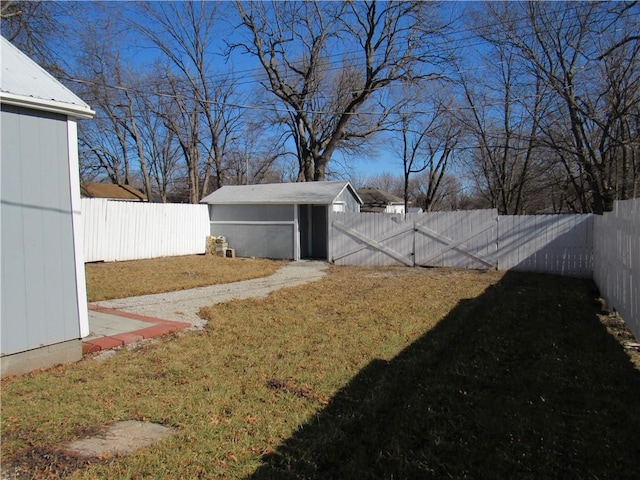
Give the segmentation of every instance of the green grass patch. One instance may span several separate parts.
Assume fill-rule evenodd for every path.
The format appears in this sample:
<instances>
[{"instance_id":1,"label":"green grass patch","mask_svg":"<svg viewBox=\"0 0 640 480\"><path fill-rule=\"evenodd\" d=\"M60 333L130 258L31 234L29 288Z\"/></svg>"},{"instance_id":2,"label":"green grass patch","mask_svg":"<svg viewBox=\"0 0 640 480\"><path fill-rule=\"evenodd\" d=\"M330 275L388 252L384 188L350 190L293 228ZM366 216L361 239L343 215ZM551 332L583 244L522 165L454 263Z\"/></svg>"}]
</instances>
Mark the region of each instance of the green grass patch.
<instances>
[{"instance_id":1,"label":"green grass patch","mask_svg":"<svg viewBox=\"0 0 640 480\"><path fill-rule=\"evenodd\" d=\"M225 478L237 479L435 478L633 478L640 452L635 436L640 427L640 375L618 344L596 318L593 283L551 276L437 269L378 269L331 267L329 275L319 282L276 292L265 299L235 301L201 310L210 323L204 332L171 337L159 343L121 351L105 362L89 361L2 381L2 460L27 478ZM152 420L178 429L178 435L125 457L77 464L59 451L66 442L116 420Z\"/></svg>"},{"instance_id":2,"label":"green grass patch","mask_svg":"<svg viewBox=\"0 0 640 480\"><path fill-rule=\"evenodd\" d=\"M148 294L161 293L212 285L229 283L271 275L284 264L283 262L260 259L223 258L212 255L191 255L187 256L167 257L131 261L100 263L89 263L85 265L88 301L92 302Z\"/></svg>"}]
</instances>

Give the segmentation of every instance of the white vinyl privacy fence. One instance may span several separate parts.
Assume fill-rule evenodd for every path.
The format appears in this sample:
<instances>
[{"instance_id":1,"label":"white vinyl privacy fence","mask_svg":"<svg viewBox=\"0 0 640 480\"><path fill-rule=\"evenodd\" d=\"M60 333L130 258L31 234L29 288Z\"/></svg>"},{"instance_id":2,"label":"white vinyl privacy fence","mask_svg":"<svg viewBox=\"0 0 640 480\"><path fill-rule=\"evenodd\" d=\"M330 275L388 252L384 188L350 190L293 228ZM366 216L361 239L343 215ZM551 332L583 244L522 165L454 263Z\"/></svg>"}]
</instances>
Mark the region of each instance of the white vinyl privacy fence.
<instances>
[{"instance_id":1,"label":"white vinyl privacy fence","mask_svg":"<svg viewBox=\"0 0 640 480\"><path fill-rule=\"evenodd\" d=\"M593 278L607 302L619 312L636 337L640 339L640 199L615 202L614 211L603 215L564 215L498 216L496 210L427 213L402 215L365 213L333 213L330 237L330 259L339 265L379 266L398 264L410 266L442 266L466 268L487 268L556 274L573 277Z\"/></svg>"},{"instance_id":2,"label":"white vinyl privacy fence","mask_svg":"<svg viewBox=\"0 0 640 480\"><path fill-rule=\"evenodd\" d=\"M208 209L206 205L176 204L162 204L135 202L114 201L102 199L82 199L82 214L84 233L84 250L85 262L106 261L117 261L205 253L206 249L206 238L210 233Z\"/></svg>"},{"instance_id":3,"label":"white vinyl privacy fence","mask_svg":"<svg viewBox=\"0 0 640 480\"><path fill-rule=\"evenodd\" d=\"M626 324L634 333L636 339L640 339L640 199L614 202L614 211L595 217L594 240L594 280L610 307L614 308L619 311Z\"/></svg>"},{"instance_id":4,"label":"white vinyl privacy fence","mask_svg":"<svg viewBox=\"0 0 640 480\"><path fill-rule=\"evenodd\" d=\"M576 277L591 277L593 265L593 215L581 215L499 216L496 210L478 210L474 211L440 212L413 214L337 213L333 215L331 241L332 260L340 265L379 266L397 264L412 266L440 266L466 268L489 268L550 273Z\"/></svg>"},{"instance_id":5,"label":"white vinyl privacy fence","mask_svg":"<svg viewBox=\"0 0 640 480\"><path fill-rule=\"evenodd\" d=\"M530 272L548 273L581 278L591 278L593 267L593 227L594 215L541 215L519 216L498 216L497 221L497 260L496 267L501 270L510 270Z\"/></svg>"},{"instance_id":6,"label":"white vinyl privacy fence","mask_svg":"<svg viewBox=\"0 0 640 480\"><path fill-rule=\"evenodd\" d=\"M619 311L636 338L640 338L640 199L615 202L614 211L603 215L565 215L499 216L495 210L408 214L332 213L329 234L329 259L339 265L381 266L397 264L411 266L440 266L464 268L489 268L557 274L574 277L593 278L610 305ZM100 199L82 199L85 261L113 261L205 253L206 237L211 233L207 205L163 204L111 201Z\"/></svg>"},{"instance_id":7,"label":"white vinyl privacy fence","mask_svg":"<svg viewBox=\"0 0 640 480\"><path fill-rule=\"evenodd\" d=\"M461 212L439 212L424 214L338 213L333 214L331 238L330 242L332 261L339 265L380 266L403 264L407 266L441 266L467 268L495 268L495 236L497 211L493 210L478 210Z\"/></svg>"}]
</instances>

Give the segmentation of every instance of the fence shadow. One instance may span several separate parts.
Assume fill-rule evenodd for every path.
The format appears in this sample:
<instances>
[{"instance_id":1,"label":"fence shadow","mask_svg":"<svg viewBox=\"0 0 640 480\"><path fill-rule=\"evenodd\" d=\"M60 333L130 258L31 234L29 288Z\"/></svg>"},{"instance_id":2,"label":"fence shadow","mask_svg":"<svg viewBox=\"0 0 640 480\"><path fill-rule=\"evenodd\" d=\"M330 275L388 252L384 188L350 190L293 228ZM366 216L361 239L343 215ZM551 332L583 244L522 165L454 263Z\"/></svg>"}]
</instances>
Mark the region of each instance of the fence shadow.
<instances>
[{"instance_id":1,"label":"fence shadow","mask_svg":"<svg viewBox=\"0 0 640 480\"><path fill-rule=\"evenodd\" d=\"M302 478L307 479L549 478L634 478L640 451L637 433L640 429L640 372L635 370L623 350L598 321L593 300L596 292L592 282L537 274L507 273L501 282L474 299L461 301L440 323L390 361L374 360L333 397L328 405L272 453L263 457L262 464L247 480Z\"/></svg>"},{"instance_id":2,"label":"fence shadow","mask_svg":"<svg viewBox=\"0 0 640 480\"><path fill-rule=\"evenodd\" d=\"M520 271L545 273L582 278L591 278L593 269L593 215L539 215L535 216L498 216L498 242L497 261L498 269Z\"/></svg>"}]
</instances>

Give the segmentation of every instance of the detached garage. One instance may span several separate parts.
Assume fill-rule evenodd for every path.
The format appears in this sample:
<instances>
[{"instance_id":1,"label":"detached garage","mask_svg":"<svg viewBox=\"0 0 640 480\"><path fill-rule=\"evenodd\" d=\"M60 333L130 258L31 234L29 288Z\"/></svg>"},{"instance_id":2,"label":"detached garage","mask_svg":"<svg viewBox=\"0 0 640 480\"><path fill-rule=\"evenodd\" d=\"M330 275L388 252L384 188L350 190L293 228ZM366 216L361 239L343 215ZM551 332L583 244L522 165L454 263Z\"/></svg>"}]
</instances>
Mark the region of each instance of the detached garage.
<instances>
[{"instance_id":1,"label":"detached garage","mask_svg":"<svg viewBox=\"0 0 640 480\"><path fill-rule=\"evenodd\" d=\"M335 181L333 182L316 182L250 185L240 186L225 186L202 199L201 203L209 204L209 210L212 236L224 236L231 247L235 249L237 256L297 260L305 258L321 259L325 260L330 258L328 235L332 212L358 212L362 201L349 182Z\"/></svg>"}]
</instances>

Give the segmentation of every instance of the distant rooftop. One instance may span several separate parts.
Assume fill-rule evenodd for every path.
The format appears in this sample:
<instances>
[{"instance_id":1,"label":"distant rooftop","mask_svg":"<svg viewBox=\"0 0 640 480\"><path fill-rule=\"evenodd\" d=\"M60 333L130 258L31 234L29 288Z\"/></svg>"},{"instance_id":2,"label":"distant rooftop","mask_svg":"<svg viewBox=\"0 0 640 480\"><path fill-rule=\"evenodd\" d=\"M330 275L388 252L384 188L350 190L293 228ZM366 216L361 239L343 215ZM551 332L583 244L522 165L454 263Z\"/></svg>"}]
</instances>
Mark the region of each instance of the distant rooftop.
<instances>
[{"instance_id":1,"label":"distant rooftop","mask_svg":"<svg viewBox=\"0 0 640 480\"><path fill-rule=\"evenodd\" d=\"M357 191L363 202L363 207L361 207L361 211L366 212L383 212L388 205L404 205L404 201L403 199L392 194L376 188L366 187L365 188L361 188Z\"/></svg>"},{"instance_id":2,"label":"distant rooftop","mask_svg":"<svg viewBox=\"0 0 640 480\"><path fill-rule=\"evenodd\" d=\"M128 185L122 185L102 183L81 183L81 196L85 198L101 198L118 200L137 201L148 201L147 196L138 190Z\"/></svg>"}]
</instances>

